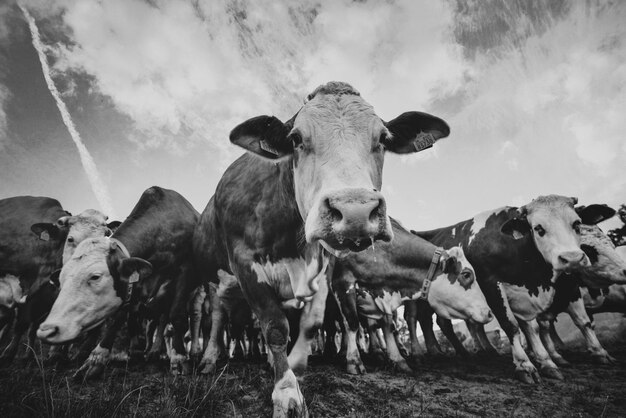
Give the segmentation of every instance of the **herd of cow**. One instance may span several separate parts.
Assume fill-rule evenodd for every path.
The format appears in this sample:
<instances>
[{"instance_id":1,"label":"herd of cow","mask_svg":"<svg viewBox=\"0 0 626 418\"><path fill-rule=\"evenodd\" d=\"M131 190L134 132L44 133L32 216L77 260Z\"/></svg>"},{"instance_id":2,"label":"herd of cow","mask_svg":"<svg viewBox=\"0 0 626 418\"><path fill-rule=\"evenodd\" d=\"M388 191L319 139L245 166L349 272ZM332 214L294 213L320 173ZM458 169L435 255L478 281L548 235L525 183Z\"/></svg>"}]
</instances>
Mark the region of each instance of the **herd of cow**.
<instances>
[{"instance_id":1,"label":"herd of cow","mask_svg":"<svg viewBox=\"0 0 626 418\"><path fill-rule=\"evenodd\" d=\"M539 382L541 376L563 379L558 367L568 363L556 350L554 320L565 310L582 332L593 358L605 364L614 361L595 336L589 313L625 310L626 261L617 252L615 244L625 244L626 226L606 235L595 225L617 213L606 205L577 206L577 198L554 195L541 196L521 207L506 207L485 212L451 226L430 231L408 231L388 215L381 188L384 153L410 154L428 148L451 132L445 121L423 112L407 112L388 122L382 121L352 86L333 81L317 88L287 123L270 116L255 117L234 128L229 139L248 151L227 168L202 215L177 192L157 187L146 189L125 222L107 222L107 216L93 209L72 216L53 198L22 196L0 200L0 328L9 342L2 355L3 363L13 360L25 333L32 348L36 337L51 345L48 361L59 361L68 355L69 344L81 342L74 356L84 362L76 375L92 379L102 374L120 330L127 327L131 352L144 349L148 359L159 358L165 344L173 373L183 372L190 362L208 374L226 357L225 330L241 351L245 333L248 352L258 356L263 343L276 380L272 395L275 416L308 414L295 374L305 371L312 344L323 329L326 354L343 356L348 373L358 374L366 372L360 357L360 335L369 330L369 348L380 349L377 328L381 328L387 358L400 370L410 370L394 328L393 314L403 304L411 338L410 354L420 354L415 325L420 321L429 352L439 350L432 329L432 315L459 354L468 354L452 328L451 319L464 319L479 349L495 352L482 326L495 317L511 343L516 378L527 383ZM140 347L139 339L144 321L149 324L145 347ZM523 333L538 369L524 352ZM339 354L334 336L342 333ZM184 339L190 331L189 351Z\"/></svg>"}]
</instances>

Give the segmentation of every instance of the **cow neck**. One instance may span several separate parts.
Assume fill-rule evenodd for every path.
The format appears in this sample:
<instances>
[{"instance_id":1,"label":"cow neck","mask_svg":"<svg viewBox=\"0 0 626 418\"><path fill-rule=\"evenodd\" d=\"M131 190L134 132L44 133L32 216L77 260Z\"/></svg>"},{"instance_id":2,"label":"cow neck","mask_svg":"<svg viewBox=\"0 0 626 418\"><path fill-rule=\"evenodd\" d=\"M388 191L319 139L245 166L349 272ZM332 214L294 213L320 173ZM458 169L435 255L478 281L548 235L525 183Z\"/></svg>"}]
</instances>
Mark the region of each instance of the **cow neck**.
<instances>
[{"instance_id":1,"label":"cow neck","mask_svg":"<svg viewBox=\"0 0 626 418\"><path fill-rule=\"evenodd\" d=\"M444 250L442 247L437 247L434 251L426 278L422 284L420 297L418 298L427 301L430 287L430 285L439 266L441 261Z\"/></svg>"},{"instance_id":2,"label":"cow neck","mask_svg":"<svg viewBox=\"0 0 626 418\"><path fill-rule=\"evenodd\" d=\"M138 281L138 273L131 275L124 291L124 284L118 271L113 266L109 265L109 269L114 280L114 287L118 296L123 300L123 306L129 305L131 303L135 285ZM115 243L122 254L123 258L131 258L131 255L125 244L117 238L111 237L110 239L111 243Z\"/></svg>"}]
</instances>

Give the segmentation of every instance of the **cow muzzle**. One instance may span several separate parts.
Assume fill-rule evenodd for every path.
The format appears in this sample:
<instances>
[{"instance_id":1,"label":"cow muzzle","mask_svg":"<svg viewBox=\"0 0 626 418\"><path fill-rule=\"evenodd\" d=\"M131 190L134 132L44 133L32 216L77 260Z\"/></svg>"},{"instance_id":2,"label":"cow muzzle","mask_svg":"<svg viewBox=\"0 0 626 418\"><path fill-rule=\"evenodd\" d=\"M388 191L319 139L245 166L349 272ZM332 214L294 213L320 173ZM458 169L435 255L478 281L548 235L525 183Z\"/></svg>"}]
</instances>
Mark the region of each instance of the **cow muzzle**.
<instances>
[{"instance_id":1,"label":"cow muzzle","mask_svg":"<svg viewBox=\"0 0 626 418\"><path fill-rule=\"evenodd\" d=\"M581 249L580 251L566 251L559 254L557 258L557 265L555 266L555 270L569 271L589 266L590 262L589 259Z\"/></svg>"},{"instance_id":2,"label":"cow muzzle","mask_svg":"<svg viewBox=\"0 0 626 418\"><path fill-rule=\"evenodd\" d=\"M54 337L59 334L59 327L55 325L47 324L44 323L40 325L39 329L37 331L37 337L43 341L48 343L53 342Z\"/></svg>"},{"instance_id":3,"label":"cow muzzle","mask_svg":"<svg viewBox=\"0 0 626 418\"><path fill-rule=\"evenodd\" d=\"M393 238L390 222L386 214L386 204L381 192L364 189L349 189L328 193L320 199L318 210L318 224L311 235L307 237L308 241L322 240L329 246L336 250L360 251L366 249L376 240L389 241Z\"/></svg>"}]
</instances>

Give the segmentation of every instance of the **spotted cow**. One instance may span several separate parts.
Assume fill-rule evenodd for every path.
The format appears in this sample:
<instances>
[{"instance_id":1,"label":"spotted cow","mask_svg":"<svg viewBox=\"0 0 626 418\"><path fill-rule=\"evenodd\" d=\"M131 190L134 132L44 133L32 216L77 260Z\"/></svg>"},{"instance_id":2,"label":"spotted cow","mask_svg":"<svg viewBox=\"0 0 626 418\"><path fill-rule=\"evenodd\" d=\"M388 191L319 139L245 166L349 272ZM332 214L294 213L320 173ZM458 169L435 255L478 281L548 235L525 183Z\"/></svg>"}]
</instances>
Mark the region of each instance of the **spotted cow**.
<instances>
[{"instance_id":1,"label":"spotted cow","mask_svg":"<svg viewBox=\"0 0 626 418\"><path fill-rule=\"evenodd\" d=\"M562 378L561 374L540 341L537 316L551 305L555 293L553 284L560 274L579 270L589 265L589 257L580 249L581 218L574 208L578 199L554 195L539 197L521 208L507 207L482 213L471 219L445 228L415 233L437 245L447 248L457 245L462 246L470 262L475 268L478 282L495 316L511 342L516 378L527 383L540 382L539 374L523 349L520 328L521 327L540 367L541 373L547 377Z\"/></svg>"},{"instance_id":2,"label":"spotted cow","mask_svg":"<svg viewBox=\"0 0 626 418\"><path fill-rule=\"evenodd\" d=\"M384 198L381 192L384 152L413 153L433 145L436 140L450 134L447 124L439 118L420 112L407 112L388 122L383 121L352 86L341 82L330 82L315 89L298 112L287 123L270 116L255 117L237 126L230 134L230 140L249 151L231 164L221 178L209 208L205 212L202 233L206 242L199 257L205 257L203 272L205 281L216 283L218 269L235 275L252 310L259 320L268 348L268 356L274 370L275 384L272 396L275 416L306 415L306 405L293 371L304 369L310 340L323 319L324 305L328 290L327 277L331 274L335 256L366 249L376 240L389 241L393 236ZM281 306L286 301L302 309L299 340L287 357L289 325Z\"/></svg>"},{"instance_id":3,"label":"spotted cow","mask_svg":"<svg viewBox=\"0 0 626 418\"><path fill-rule=\"evenodd\" d=\"M442 317L450 319L471 319L479 323L489 322L493 317L475 278L474 270L460 247L454 247L440 252L435 245L409 232L392 218L394 242L378 244L370 251L352 254L343 259L337 261L333 277L333 289L341 307L348 335L347 358L347 372L354 374L363 373L364 369L356 344L358 321L357 314L373 319L384 319L382 325L389 359L399 370L410 371L408 365L398 349L391 328L389 318L406 300L424 300ZM432 280L429 286L423 283L430 273Z\"/></svg>"},{"instance_id":4,"label":"spotted cow","mask_svg":"<svg viewBox=\"0 0 626 418\"><path fill-rule=\"evenodd\" d=\"M174 373L181 372L186 356L183 337L188 327L187 304L191 292L199 285L192 261L192 235L197 222L198 214L189 202L177 192L154 186L145 191L126 220L122 223L111 237L89 238L80 243L72 256L62 269L59 277L60 292L48 316L38 329L37 336L46 342L54 344L65 343L98 326L110 317L114 317L113 323L76 375L91 378L101 375L110 354L117 332L126 319L128 309L141 303L146 313L155 318L167 313L175 331L170 362Z\"/></svg>"}]
</instances>

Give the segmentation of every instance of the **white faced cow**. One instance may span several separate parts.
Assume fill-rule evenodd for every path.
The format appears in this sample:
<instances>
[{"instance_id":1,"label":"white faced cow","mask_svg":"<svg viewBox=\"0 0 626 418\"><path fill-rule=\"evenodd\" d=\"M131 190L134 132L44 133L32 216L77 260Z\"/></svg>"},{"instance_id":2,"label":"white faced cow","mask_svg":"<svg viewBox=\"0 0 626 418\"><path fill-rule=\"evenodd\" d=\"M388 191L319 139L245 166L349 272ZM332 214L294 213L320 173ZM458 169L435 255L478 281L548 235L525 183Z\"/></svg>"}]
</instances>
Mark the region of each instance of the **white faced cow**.
<instances>
[{"instance_id":1,"label":"white faced cow","mask_svg":"<svg viewBox=\"0 0 626 418\"><path fill-rule=\"evenodd\" d=\"M202 271L206 281L216 282L219 268L235 275L253 312L259 319L275 375L275 384L272 396L275 416L306 415L306 406L292 368L303 369L307 358L297 347L309 348L306 343L298 343L287 358L288 322L281 308L283 302L292 300L294 306L304 304L300 325L300 339L309 340L315 335L314 328L322 325L325 300L328 292L327 279L331 273L333 261L331 256L364 250L377 240L390 241L393 236L382 192L382 170L385 151L408 153L420 151L449 134L449 128L441 119L420 112L408 112L389 122L384 122L354 88L345 83L331 82L317 88L294 117L285 123L272 116L260 116L246 121L231 132L231 141L249 151L228 168L217 186L216 192L200 221L201 236L194 242L196 258L204 258Z\"/></svg>"},{"instance_id":2,"label":"white faced cow","mask_svg":"<svg viewBox=\"0 0 626 418\"><path fill-rule=\"evenodd\" d=\"M536 317L551 305L554 295L553 283L561 273L577 271L589 265L589 259L580 247L581 220L574 207L578 199L554 195L539 197L521 208L507 207L483 213L471 219L452 226L431 231L415 233L444 248L461 245L476 271L478 282L495 316L511 342L516 378L527 383L538 382L540 378L537 370L524 351L521 338L520 325L524 332L543 374L549 377L560 378L561 374L540 341Z\"/></svg>"}]
</instances>

